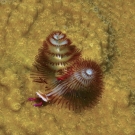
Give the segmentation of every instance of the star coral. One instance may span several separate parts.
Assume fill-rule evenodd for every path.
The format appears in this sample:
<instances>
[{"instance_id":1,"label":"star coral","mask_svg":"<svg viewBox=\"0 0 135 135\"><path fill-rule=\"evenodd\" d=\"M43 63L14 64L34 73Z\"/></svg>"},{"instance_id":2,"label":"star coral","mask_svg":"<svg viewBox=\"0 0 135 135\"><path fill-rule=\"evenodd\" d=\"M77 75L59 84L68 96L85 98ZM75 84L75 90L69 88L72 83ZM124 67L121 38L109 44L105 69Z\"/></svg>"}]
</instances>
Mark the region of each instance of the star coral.
<instances>
[{"instance_id":1,"label":"star coral","mask_svg":"<svg viewBox=\"0 0 135 135\"><path fill-rule=\"evenodd\" d=\"M49 134L54 135L58 134L65 135L71 135L76 134L80 135L84 134L103 135L109 134L110 135L118 134L127 135L134 135L135 133L134 113L130 111L130 107L128 105L130 94L130 90L134 91L135 84L134 82L135 56L134 39L135 35L134 26L135 11L134 13L135 2L131 0L128 1L124 0L115 1L107 0L54 0L17 0L19 1L8 3L0 3L0 17L0 55L1 59L0 68L0 86L1 92L0 109L0 135L9 135L14 134L27 135L31 134L40 135ZM86 110L80 114L75 114L64 109L59 109L54 105L48 106L44 109L39 109L34 107L29 103L25 101L30 95L33 96L37 89L44 89L44 86L40 85L34 85L29 77L33 61L38 49L48 34L55 30L59 30L70 36L70 38L78 48L83 48L83 57L88 57L96 61L103 66L105 73L105 89L102 100L101 100L99 105L90 110ZM130 101L134 111L134 103ZM18 103L20 107L13 107ZM109 68L113 65L113 69ZM117 47L117 53L116 50L116 45ZM132 97L134 100L134 95Z\"/></svg>"}]
</instances>

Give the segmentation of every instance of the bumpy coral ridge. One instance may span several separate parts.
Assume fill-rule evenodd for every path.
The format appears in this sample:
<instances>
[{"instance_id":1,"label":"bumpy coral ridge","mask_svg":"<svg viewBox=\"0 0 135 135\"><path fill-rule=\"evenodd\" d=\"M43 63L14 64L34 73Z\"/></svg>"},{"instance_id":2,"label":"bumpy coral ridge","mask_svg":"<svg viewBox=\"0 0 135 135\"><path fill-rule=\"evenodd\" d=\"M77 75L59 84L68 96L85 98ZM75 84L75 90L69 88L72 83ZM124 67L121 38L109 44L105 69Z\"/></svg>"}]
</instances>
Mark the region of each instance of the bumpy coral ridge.
<instances>
[{"instance_id":1,"label":"bumpy coral ridge","mask_svg":"<svg viewBox=\"0 0 135 135\"><path fill-rule=\"evenodd\" d=\"M118 1L94 0L94 2L91 0L80 1L76 0L30 0L19 0L16 2L10 2L0 3L0 17L0 53L1 60L0 67L0 82L1 96L0 105L1 109L0 114L0 135L31 135L36 134L40 135L49 134L54 135L58 134L65 135L81 134L105 135L107 134L112 135L116 134L129 135L134 135L135 124L133 120L135 115L130 112L128 105L128 97L130 97L130 90L134 90L134 70L135 64L134 39L135 35L134 28L134 21L135 15L134 8L135 4L133 0L125 1L120 0ZM33 61L38 49L49 33L55 30L60 30L71 36L69 37L77 47L84 50L83 57L89 57L103 65L103 69L107 71L113 63L113 69L110 73L106 72L105 79L105 91L101 103L92 110L87 110L79 114L75 114L64 109L58 109L57 106L47 106L43 109L36 108L26 101L28 97L33 96L38 89L44 89L44 86L40 85L34 85L29 77ZM117 45L119 55L118 60L111 64L115 51L115 44ZM131 102L134 109L134 96L131 96L133 100ZM114 45L114 35L117 37ZM107 21L104 17L110 18ZM115 28L116 34L114 31Z\"/></svg>"}]
</instances>

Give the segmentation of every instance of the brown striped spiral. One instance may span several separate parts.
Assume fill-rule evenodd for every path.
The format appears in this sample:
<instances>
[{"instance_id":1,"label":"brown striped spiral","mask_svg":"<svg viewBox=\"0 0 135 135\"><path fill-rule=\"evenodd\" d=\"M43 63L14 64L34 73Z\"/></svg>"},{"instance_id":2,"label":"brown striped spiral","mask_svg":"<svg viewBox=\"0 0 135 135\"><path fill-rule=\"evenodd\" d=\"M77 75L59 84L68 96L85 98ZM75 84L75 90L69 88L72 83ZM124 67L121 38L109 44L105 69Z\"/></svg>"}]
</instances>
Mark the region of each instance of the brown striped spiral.
<instances>
[{"instance_id":1,"label":"brown striped spiral","mask_svg":"<svg viewBox=\"0 0 135 135\"><path fill-rule=\"evenodd\" d=\"M38 82L42 82L43 78L44 80L46 75L48 79L49 76L61 77L62 76L68 72L68 70L80 56L81 55L81 51L76 48L66 36L66 35L59 31L55 31L47 37L43 44L43 47L39 49L39 52L36 58L34 65L37 69L37 74L32 74L32 78L34 78L34 81Z\"/></svg>"},{"instance_id":2,"label":"brown striped spiral","mask_svg":"<svg viewBox=\"0 0 135 135\"><path fill-rule=\"evenodd\" d=\"M60 103L62 103L62 105L65 105L69 107L69 109L71 108L74 110L81 110L81 109L86 107L87 106L91 106L97 103L98 99L101 95L103 87L103 83L102 78L103 80L102 71L99 66L96 62L89 60L78 60L73 67L74 73L68 77L68 78L63 81L60 81L57 86L54 87L50 92L45 94L38 92L37 93L37 94L42 100L46 102L50 102L55 103L55 102Z\"/></svg>"}]
</instances>

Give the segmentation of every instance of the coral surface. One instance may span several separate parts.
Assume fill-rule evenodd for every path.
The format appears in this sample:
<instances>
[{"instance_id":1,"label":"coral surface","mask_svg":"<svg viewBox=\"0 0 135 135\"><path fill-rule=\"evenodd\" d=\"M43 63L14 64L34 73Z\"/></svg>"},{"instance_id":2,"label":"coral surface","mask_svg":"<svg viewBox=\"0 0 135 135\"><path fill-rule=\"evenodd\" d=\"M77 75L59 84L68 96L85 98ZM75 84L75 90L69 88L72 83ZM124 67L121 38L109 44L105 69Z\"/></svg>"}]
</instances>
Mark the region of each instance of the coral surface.
<instances>
[{"instance_id":1,"label":"coral surface","mask_svg":"<svg viewBox=\"0 0 135 135\"><path fill-rule=\"evenodd\" d=\"M134 84L135 76L135 29L135 2L132 0L117 0L113 1L109 0L19 0L0 0L0 59L1 57L0 66L0 92L1 96L0 103L0 135L115 135L134 135L135 133L134 108L135 96L135 82ZM82 53L82 57L90 58L100 64L104 72L104 81L105 85L103 95L98 105L91 109L87 109L80 113L75 113L64 108L61 108L56 105L50 105L40 108L33 107L31 102L27 102L28 97L33 97L36 91L39 90L47 91L44 85L33 83L30 77L30 74L33 67L32 65L40 47L42 46L43 42L50 33L59 30L66 33L76 47L83 50Z\"/></svg>"}]
</instances>

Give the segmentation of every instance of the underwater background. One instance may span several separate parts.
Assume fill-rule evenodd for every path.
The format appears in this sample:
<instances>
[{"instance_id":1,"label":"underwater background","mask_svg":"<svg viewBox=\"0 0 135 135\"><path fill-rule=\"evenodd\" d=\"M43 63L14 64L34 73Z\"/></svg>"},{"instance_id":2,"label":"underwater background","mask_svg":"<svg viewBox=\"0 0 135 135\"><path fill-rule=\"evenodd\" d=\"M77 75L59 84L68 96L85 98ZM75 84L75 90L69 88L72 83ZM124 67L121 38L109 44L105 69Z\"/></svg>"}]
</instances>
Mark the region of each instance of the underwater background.
<instances>
[{"instance_id":1,"label":"underwater background","mask_svg":"<svg viewBox=\"0 0 135 135\"><path fill-rule=\"evenodd\" d=\"M135 0L117 0L113 1L109 0L0 0L0 92L1 96L0 101L0 135L115 135L135 135L135 53ZM102 96L94 107L85 109L78 114L73 111L55 104L48 105L43 107L34 107L32 102L28 102L27 99L35 96L37 90L46 91L45 84L34 83L30 77L31 72L33 68L33 63L40 47L42 46L43 42L49 34L54 31L61 31L67 35L67 36L78 49L82 49L82 57L88 59L88 58L93 60L100 64L103 71L103 77L104 87Z\"/></svg>"}]
</instances>

